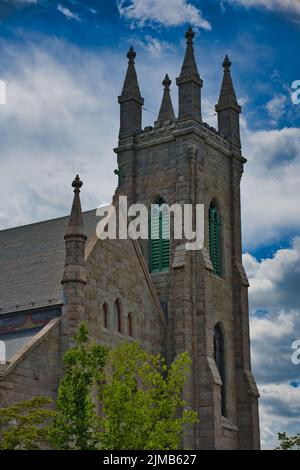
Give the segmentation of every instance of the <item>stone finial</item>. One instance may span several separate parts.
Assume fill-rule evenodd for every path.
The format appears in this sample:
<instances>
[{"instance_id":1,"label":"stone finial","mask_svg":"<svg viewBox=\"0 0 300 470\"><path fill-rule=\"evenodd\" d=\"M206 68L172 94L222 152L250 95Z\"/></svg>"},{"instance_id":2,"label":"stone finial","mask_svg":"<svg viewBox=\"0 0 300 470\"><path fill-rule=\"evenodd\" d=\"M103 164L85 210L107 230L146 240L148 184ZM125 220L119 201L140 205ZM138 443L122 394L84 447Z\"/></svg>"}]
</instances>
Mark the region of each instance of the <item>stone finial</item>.
<instances>
[{"instance_id":1,"label":"stone finial","mask_svg":"<svg viewBox=\"0 0 300 470\"><path fill-rule=\"evenodd\" d=\"M157 122L161 124L168 120L173 121L175 120L175 115L172 102L170 93L170 89L171 81L167 73L162 83L164 87L163 97L162 100L159 113Z\"/></svg>"},{"instance_id":2,"label":"stone finial","mask_svg":"<svg viewBox=\"0 0 300 470\"><path fill-rule=\"evenodd\" d=\"M224 59L223 66L224 70L229 70L230 72L230 68L232 64L227 54L226 55Z\"/></svg>"},{"instance_id":3,"label":"stone finial","mask_svg":"<svg viewBox=\"0 0 300 470\"><path fill-rule=\"evenodd\" d=\"M83 229L83 222L81 204L79 193L80 193L80 189L84 183L80 179L79 175L76 176L72 183L72 187L74 188L74 195L72 207L69 219L69 222L67 230L65 234L65 238L77 236L81 237L86 241L86 236Z\"/></svg>"},{"instance_id":4,"label":"stone finial","mask_svg":"<svg viewBox=\"0 0 300 470\"><path fill-rule=\"evenodd\" d=\"M134 50L133 46L130 46L130 47L127 54L128 62L134 64L134 60L136 56L136 52Z\"/></svg>"},{"instance_id":5,"label":"stone finial","mask_svg":"<svg viewBox=\"0 0 300 470\"><path fill-rule=\"evenodd\" d=\"M77 174L75 178L72 183L72 187L74 188L74 192L78 192L79 193L80 191L81 186L82 188L83 183L80 179L79 175Z\"/></svg>"},{"instance_id":6,"label":"stone finial","mask_svg":"<svg viewBox=\"0 0 300 470\"><path fill-rule=\"evenodd\" d=\"M186 42L192 44L193 42L194 36L195 38L195 33L192 28L191 26L191 24L185 34Z\"/></svg>"},{"instance_id":7,"label":"stone finial","mask_svg":"<svg viewBox=\"0 0 300 470\"><path fill-rule=\"evenodd\" d=\"M164 90L169 90L170 86L172 82L169 77L168 74L166 74L164 79L162 83L163 87L164 85Z\"/></svg>"}]
</instances>

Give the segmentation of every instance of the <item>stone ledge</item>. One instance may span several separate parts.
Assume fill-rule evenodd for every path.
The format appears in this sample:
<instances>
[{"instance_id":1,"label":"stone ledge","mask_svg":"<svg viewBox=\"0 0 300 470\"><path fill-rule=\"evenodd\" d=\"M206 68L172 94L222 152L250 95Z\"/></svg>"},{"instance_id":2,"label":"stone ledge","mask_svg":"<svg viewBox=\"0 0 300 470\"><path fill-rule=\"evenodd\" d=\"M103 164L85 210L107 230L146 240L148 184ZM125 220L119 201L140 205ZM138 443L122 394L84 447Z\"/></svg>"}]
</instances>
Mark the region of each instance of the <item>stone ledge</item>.
<instances>
[{"instance_id":1,"label":"stone ledge","mask_svg":"<svg viewBox=\"0 0 300 470\"><path fill-rule=\"evenodd\" d=\"M247 369L244 369L244 372L245 380L249 387L249 392L247 392L257 398L261 397L260 396L255 380L251 370Z\"/></svg>"},{"instance_id":2,"label":"stone ledge","mask_svg":"<svg viewBox=\"0 0 300 470\"><path fill-rule=\"evenodd\" d=\"M186 265L186 261L185 259L186 255L186 251L185 244L181 245L179 245L176 247L172 265L172 268L180 268L185 266Z\"/></svg>"},{"instance_id":3,"label":"stone ledge","mask_svg":"<svg viewBox=\"0 0 300 470\"><path fill-rule=\"evenodd\" d=\"M210 258L209 254L206 248L203 246L201 250L201 253L203 258L204 264L206 269L213 272L213 267Z\"/></svg>"},{"instance_id":4,"label":"stone ledge","mask_svg":"<svg viewBox=\"0 0 300 470\"><path fill-rule=\"evenodd\" d=\"M227 418L223 417L222 418L222 428L225 429L230 430L235 432L239 432L239 428L235 425L230 422Z\"/></svg>"},{"instance_id":5,"label":"stone ledge","mask_svg":"<svg viewBox=\"0 0 300 470\"><path fill-rule=\"evenodd\" d=\"M211 377L214 383L214 384L222 386L222 381L217 367L214 359L212 358L207 356L207 363Z\"/></svg>"}]
</instances>

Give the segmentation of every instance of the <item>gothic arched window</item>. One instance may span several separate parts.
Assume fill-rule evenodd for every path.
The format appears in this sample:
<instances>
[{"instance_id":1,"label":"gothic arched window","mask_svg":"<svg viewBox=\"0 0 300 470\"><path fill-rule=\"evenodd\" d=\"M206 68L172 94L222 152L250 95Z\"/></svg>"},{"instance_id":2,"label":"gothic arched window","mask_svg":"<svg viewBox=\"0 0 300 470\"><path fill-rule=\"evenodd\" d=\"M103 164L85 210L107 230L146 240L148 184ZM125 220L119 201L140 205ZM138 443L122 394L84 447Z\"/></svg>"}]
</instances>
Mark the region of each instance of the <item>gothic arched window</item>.
<instances>
[{"instance_id":1,"label":"gothic arched window","mask_svg":"<svg viewBox=\"0 0 300 470\"><path fill-rule=\"evenodd\" d=\"M121 304L119 299L118 298L115 302L114 307L114 327L117 332L121 333L122 331L122 311Z\"/></svg>"},{"instance_id":2,"label":"gothic arched window","mask_svg":"<svg viewBox=\"0 0 300 470\"><path fill-rule=\"evenodd\" d=\"M214 201L212 201L209 208L209 243L210 257L213 268L213 273L221 277L222 273L222 268L221 245L221 222L219 213L216 205Z\"/></svg>"},{"instance_id":3,"label":"gothic arched window","mask_svg":"<svg viewBox=\"0 0 300 470\"><path fill-rule=\"evenodd\" d=\"M130 312L128 315L127 324L128 329L127 327L127 329L128 335L132 337L133 335L133 326L132 315Z\"/></svg>"},{"instance_id":4,"label":"gothic arched window","mask_svg":"<svg viewBox=\"0 0 300 470\"><path fill-rule=\"evenodd\" d=\"M168 208L162 198L158 198L155 202L155 207L152 207L149 219L150 252L150 272L160 272L169 270L170 258L170 217Z\"/></svg>"},{"instance_id":5,"label":"gothic arched window","mask_svg":"<svg viewBox=\"0 0 300 470\"><path fill-rule=\"evenodd\" d=\"M103 308L103 324L104 328L108 329L109 317L109 308L107 303L104 303Z\"/></svg>"},{"instance_id":6,"label":"gothic arched window","mask_svg":"<svg viewBox=\"0 0 300 470\"><path fill-rule=\"evenodd\" d=\"M223 333L221 328L219 324L216 324L214 331L214 357L220 376L222 381L221 392L221 408L222 416L227 417L226 400L226 375L225 352L225 346Z\"/></svg>"}]
</instances>

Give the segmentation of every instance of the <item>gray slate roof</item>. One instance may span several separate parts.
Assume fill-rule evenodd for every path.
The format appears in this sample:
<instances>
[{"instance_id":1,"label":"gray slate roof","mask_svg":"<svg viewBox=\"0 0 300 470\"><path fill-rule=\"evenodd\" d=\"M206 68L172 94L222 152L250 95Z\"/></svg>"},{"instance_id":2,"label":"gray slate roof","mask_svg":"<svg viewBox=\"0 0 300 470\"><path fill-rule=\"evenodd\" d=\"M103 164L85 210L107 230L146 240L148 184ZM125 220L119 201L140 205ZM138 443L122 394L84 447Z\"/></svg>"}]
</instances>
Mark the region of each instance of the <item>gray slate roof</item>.
<instances>
[{"instance_id":1,"label":"gray slate roof","mask_svg":"<svg viewBox=\"0 0 300 470\"><path fill-rule=\"evenodd\" d=\"M65 247L64 236L68 222L69 216L59 218L0 231L0 314L25 310L31 308L43 307L62 303L62 288L61 283L64 266ZM84 227L85 232L89 239L95 230L97 222L95 209L83 213Z\"/></svg>"}]
</instances>

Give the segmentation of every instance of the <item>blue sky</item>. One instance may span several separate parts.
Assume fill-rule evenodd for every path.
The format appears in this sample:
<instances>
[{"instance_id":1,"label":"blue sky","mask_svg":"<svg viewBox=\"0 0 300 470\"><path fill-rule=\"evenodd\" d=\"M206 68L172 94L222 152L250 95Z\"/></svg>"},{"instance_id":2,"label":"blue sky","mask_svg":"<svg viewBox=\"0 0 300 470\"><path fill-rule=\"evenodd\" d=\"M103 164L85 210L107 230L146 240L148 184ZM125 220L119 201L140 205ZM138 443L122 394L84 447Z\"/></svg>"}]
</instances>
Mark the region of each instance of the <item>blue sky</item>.
<instances>
[{"instance_id":1,"label":"blue sky","mask_svg":"<svg viewBox=\"0 0 300 470\"><path fill-rule=\"evenodd\" d=\"M0 227L4 228L63 215L69 212L72 195L68 184L78 171L85 183L82 200L85 210L110 201L116 182L113 172L116 164L113 148L117 142L119 111L117 101L126 68L126 51L132 43L137 51L136 62L141 91L145 99L144 125L151 125L159 108L164 74L168 72L172 81L172 96L175 110L177 106L175 78L179 73L184 51L184 34L187 24L192 24L197 32L195 47L199 71L204 81L203 96L203 117L215 127L214 105L217 101L222 75L222 63L225 52L230 55L235 86L243 111L241 123L244 155L248 158L242 185L244 263L251 283L250 294L253 365L261 392L261 424L263 446L275 447L277 431L299 432L300 392L300 366L293 365L290 360L292 342L300 337L300 312L298 290L300 278L300 105L293 104L290 96L292 83L300 78L299 45L300 23L300 2L296 0L80 0L0 0L0 78L7 84L7 105L0 105L0 184L1 190Z\"/></svg>"}]
</instances>

